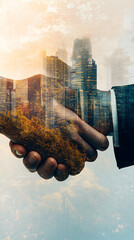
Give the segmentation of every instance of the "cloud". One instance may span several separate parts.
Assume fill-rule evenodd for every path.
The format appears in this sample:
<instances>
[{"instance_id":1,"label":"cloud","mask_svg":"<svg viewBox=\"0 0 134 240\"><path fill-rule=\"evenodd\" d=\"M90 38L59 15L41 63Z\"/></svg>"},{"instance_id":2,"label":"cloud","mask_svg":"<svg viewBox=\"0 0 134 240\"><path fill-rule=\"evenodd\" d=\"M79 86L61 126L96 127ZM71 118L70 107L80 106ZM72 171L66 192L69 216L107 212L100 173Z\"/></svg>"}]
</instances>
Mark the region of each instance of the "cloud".
<instances>
[{"instance_id":1,"label":"cloud","mask_svg":"<svg viewBox=\"0 0 134 240\"><path fill-rule=\"evenodd\" d=\"M109 195L109 190L106 188L100 185L92 170L87 167L83 172L83 173L78 176L70 178L71 179L65 182L65 183L58 187L58 191L54 191L53 187L53 192L49 193L45 192L45 194L43 195L38 196L38 204L39 208L43 210L43 208L45 212L49 211L58 213L62 214L67 211L69 211L71 219L72 218L80 219L80 221L83 221L83 215L88 215L92 207L92 213L94 216L94 209L97 208L98 204L105 199L107 199ZM86 198L86 201L84 205L83 204L83 198ZM39 189L40 185L38 185ZM97 220L100 221L100 219Z\"/></svg>"},{"instance_id":2,"label":"cloud","mask_svg":"<svg viewBox=\"0 0 134 240\"><path fill-rule=\"evenodd\" d=\"M62 209L63 201L62 194L59 192L53 192L55 193L44 195L46 196L42 196L39 201L39 203L38 203L40 208L44 208L47 209L52 208L50 209L55 208L56 205L57 210L61 211Z\"/></svg>"},{"instance_id":3,"label":"cloud","mask_svg":"<svg viewBox=\"0 0 134 240\"><path fill-rule=\"evenodd\" d=\"M91 38L93 53L93 57L99 65L103 62L104 58L111 55L117 47L122 36L129 22L129 26L133 19L132 8L133 4L132 0L128 2L126 1L122 2L122 0L116 1L108 0L110 1L87 1L83 0L75 1L68 0L44 1L31 0L19 1L15 0L11 1L0 1L0 52L1 56L0 65L0 70L1 74L10 77L19 78L23 78L37 73L41 73L42 69L41 64L40 53L43 48L47 50L48 55L55 54L58 47L64 43L70 57L71 55L73 42L75 38L80 37L87 36ZM124 7L126 10L126 15L124 15ZM130 31L133 32L131 27ZM126 45L126 40L124 46Z\"/></svg>"},{"instance_id":4,"label":"cloud","mask_svg":"<svg viewBox=\"0 0 134 240\"><path fill-rule=\"evenodd\" d=\"M11 197L9 194L1 194L0 201L1 203L5 203L6 202L11 201L12 198Z\"/></svg>"},{"instance_id":5,"label":"cloud","mask_svg":"<svg viewBox=\"0 0 134 240\"><path fill-rule=\"evenodd\" d=\"M91 192L89 191L95 190L99 192L104 192L102 193L108 194L108 189L102 186L98 183L98 180L92 170L88 167L86 167L80 175L75 178L76 177L72 177L72 178L69 182L67 187L66 190L67 191L70 193L71 193L72 196L76 194L77 192L78 194L79 188L80 188L86 191L87 191ZM61 191L64 191L64 187L63 190Z\"/></svg>"}]
</instances>

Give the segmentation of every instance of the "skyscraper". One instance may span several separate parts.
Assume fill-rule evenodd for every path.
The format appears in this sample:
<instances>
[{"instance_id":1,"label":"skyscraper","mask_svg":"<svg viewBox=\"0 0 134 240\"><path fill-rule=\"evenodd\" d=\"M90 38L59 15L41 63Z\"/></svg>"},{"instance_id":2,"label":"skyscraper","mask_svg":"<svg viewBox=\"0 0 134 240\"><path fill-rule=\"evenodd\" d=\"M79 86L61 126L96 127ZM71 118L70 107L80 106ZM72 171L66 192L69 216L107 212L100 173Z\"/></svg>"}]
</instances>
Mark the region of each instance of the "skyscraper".
<instances>
[{"instance_id":1,"label":"skyscraper","mask_svg":"<svg viewBox=\"0 0 134 240\"><path fill-rule=\"evenodd\" d=\"M43 73L46 77L42 82L42 99L44 99L45 115L46 128L54 128L54 120L53 101L52 102L53 97L57 100L58 95L57 92L59 90L58 88L58 84L62 85L63 86L67 86L69 85L70 73L70 66L56 56L47 56L45 51L44 50L43 59ZM63 100L62 104L65 105L65 101Z\"/></svg>"},{"instance_id":2,"label":"skyscraper","mask_svg":"<svg viewBox=\"0 0 134 240\"><path fill-rule=\"evenodd\" d=\"M43 61L43 65L44 75L45 75L51 78L56 78L56 79L61 85L68 86L68 81L70 77L70 66L68 65L63 61L56 56L44 56Z\"/></svg>"},{"instance_id":3,"label":"skyscraper","mask_svg":"<svg viewBox=\"0 0 134 240\"><path fill-rule=\"evenodd\" d=\"M71 87L78 90L80 93L81 116L85 121L87 121L88 113L88 103L87 105L88 99L88 95L89 91L96 90L97 86L97 66L92 58L92 52L90 40L91 39L85 38L81 39L76 39L74 42L72 57L71 80Z\"/></svg>"},{"instance_id":4,"label":"skyscraper","mask_svg":"<svg viewBox=\"0 0 134 240\"><path fill-rule=\"evenodd\" d=\"M97 66L95 62L92 58L92 51L91 46L90 39L86 38L82 39L76 39L74 42L72 57L71 74L71 84L72 88L80 89L84 91L86 91L92 89L96 89L97 87Z\"/></svg>"},{"instance_id":5,"label":"skyscraper","mask_svg":"<svg viewBox=\"0 0 134 240\"><path fill-rule=\"evenodd\" d=\"M7 85L5 79L2 77L0 77L0 111L2 112L6 110L6 100L7 96L6 95Z\"/></svg>"}]
</instances>

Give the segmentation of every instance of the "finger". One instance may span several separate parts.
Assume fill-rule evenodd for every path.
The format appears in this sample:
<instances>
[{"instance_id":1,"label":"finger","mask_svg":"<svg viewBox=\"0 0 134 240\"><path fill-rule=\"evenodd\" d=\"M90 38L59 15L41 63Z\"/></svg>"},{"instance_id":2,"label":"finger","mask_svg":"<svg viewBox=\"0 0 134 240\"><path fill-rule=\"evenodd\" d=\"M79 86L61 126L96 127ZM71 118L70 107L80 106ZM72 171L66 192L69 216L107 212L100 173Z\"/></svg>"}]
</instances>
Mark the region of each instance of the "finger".
<instances>
[{"instance_id":1,"label":"finger","mask_svg":"<svg viewBox=\"0 0 134 240\"><path fill-rule=\"evenodd\" d=\"M26 150L23 146L16 144L11 141L10 140L9 144L11 151L17 158L21 158L25 156L26 154Z\"/></svg>"},{"instance_id":2,"label":"finger","mask_svg":"<svg viewBox=\"0 0 134 240\"><path fill-rule=\"evenodd\" d=\"M74 132L75 133L71 133L71 140L77 144L79 149L86 153L87 157L87 161L91 161L89 162L95 161L95 160L97 157L97 151L82 138L78 133Z\"/></svg>"},{"instance_id":3,"label":"finger","mask_svg":"<svg viewBox=\"0 0 134 240\"><path fill-rule=\"evenodd\" d=\"M62 181L66 180L69 176L68 170L67 169L65 165L61 164L59 164L56 172L54 176L56 179L56 180L61 181Z\"/></svg>"},{"instance_id":4,"label":"finger","mask_svg":"<svg viewBox=\"0 0 134 240\"><path fill-rule=\"evenodd\" d=\"M23 162L25 166L30 172L34 172L38 170L37 169L39 166L41 162L41 156L36 152L33 151L29 153L23 160Z\"/></svg>"},{"instance_id":5,"label":"finger","mask_svg":"<svg viewBox=\"0 0 134 240\"><path fill-rule=\"evenodd\" d=\"M42 164L41 165L38 169L37 171L40 176L45 179L49 179L53 177L57 169L57 162L54 158L50 157L46 160L47 161Z\"/></svg>"},{"instance_id":6,"label":"finger","mask_svg":"<svg viewBox=\"0 0 134 240\"><path fill-rule=\"evenodd\" d=\"M102 134L86 123L80 119L78 119L78 123L77 123L79 127L79 128L78 132L85 141L90 144L96 149L103 151L107 149L109 145L108 139Z\"/></svg>"},{"instance_id":7,"label":"finger","mask_svg":"<svg viewBox=\"0 0 134 240\"><path fill-rule=\"evenodd\" d=\"M85 166L85 162L80 162L82 163L75 162L75 164L73 164L73 167L72 165L70 169L69 167L69 174L73 176L77 175L82 171ZM86 159L85 160L86 162Z\"/></svg>"}]
</instances>

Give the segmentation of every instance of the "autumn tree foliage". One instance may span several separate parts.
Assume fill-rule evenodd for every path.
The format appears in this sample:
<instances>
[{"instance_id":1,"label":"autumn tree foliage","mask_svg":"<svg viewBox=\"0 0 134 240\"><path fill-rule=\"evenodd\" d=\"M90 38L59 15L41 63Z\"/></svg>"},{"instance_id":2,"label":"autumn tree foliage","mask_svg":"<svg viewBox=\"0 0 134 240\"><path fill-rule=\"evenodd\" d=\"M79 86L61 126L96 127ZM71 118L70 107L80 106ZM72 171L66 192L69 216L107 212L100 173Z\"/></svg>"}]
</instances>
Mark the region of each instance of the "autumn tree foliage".
<instances>
[{"instance_id":1,"label":"autumn tree foliage","mask_svg":"<svg viewBox=\"0 0 134 240\"><path fill-rule=\"evenodd\" d=\"M68 127L67 123L60 127L56 127L53 129L46 129L44 121L36 117L29 118L29 106L23 106L16 109L16 112L14 116L10 111L0 115L0 132L5 135L13 141L18 144L22 145L26 148L28 152L33 150L38 152L41 156L43 162L48 157L52 157L56 158L57 162L65 164L68 167L70 174L74 175L83 169L86 158L86 153L82 150L80 151L75 143L71 142L68 135L68 130L67 132ZM75 127L71 124L72 130Z\"/></svg>"}]
</instances>

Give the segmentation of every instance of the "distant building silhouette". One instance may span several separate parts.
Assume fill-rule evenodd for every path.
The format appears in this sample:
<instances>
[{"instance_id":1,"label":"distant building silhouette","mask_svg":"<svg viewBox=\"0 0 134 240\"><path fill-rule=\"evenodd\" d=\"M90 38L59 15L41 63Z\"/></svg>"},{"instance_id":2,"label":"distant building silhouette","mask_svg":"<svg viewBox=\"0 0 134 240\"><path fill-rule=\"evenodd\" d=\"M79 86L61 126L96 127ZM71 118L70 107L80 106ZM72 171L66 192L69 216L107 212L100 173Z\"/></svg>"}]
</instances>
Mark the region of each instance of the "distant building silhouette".
<instances>
[{"instance_id":1,"label":"distant building silhouette","mask_svg":"<svg viewBox=\"0 0 134 240\"><path fill-rule=\"evenodd\" d=\"M1 112L5 111L6 105L6 98L7 100L6 91L7 88L6 81L3 81L5 80L1 77L0 78L0 111L3 111Z\"/></svg>"},{"instance_id":2,"label":"distant building silhouette","mask_svg":"<svg viewBox=\"0 0 134 240\"><path fill-rule=\"evenodd\" d=\"M7 81L6 79L6 104L7 110L11 111L12 109L12 100L13 86L13 81L8 79Z\"/></svg>"},{"instance_id":3,"label":"distant building silhouette","mask_svg":"<svg viewBox=\"0 0 134 240\"><path fill-rule=\"evenodd\" d=\"M111 69L110 68L111 74L111 86L116 86L126 84L130 81L128 81L129 77L129 69L132 63L130 58L124 50L125 49L120 48L116 50L108 60L107 58L107 60L109 64Z\"/></svg>"},{"instance_id":4,"label":"distant building silhouette","mask_svg":"<svg viewBox=\"0 0 134 240\"><path fill-rule=\"evenodd\" d=\"M59 48L56 52L55 56L56 56L65 63L67 63L67 53L65 49Z\"/></svg>"},{"instance_id":5,"label":"distant building silhouette","mask_svg":"<svg viewBox=\"0 0 134 240\"><path fill-rule=\"evenodd\" d=\"M16 95L14 87L14 81L6 78L0 77L0 111L9 111L13 110L16 106Z\"/></svg>"},{"instance_id":6,"label":"distant building silhouette","mask_svg":"<svg viewBox=\"0 0 134 240\"><path fill-rule=\"evenodd\" d=\"M17 105L21 103L22 105L27 104L29 103L28 92L29 88L28 90L28 79L25 79L25 83L24 85L24 80L19 80L15 81L16 85L16 101Z\"/></svg>"}]
</instances>

